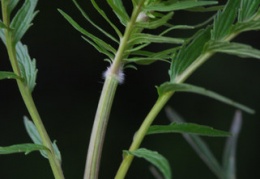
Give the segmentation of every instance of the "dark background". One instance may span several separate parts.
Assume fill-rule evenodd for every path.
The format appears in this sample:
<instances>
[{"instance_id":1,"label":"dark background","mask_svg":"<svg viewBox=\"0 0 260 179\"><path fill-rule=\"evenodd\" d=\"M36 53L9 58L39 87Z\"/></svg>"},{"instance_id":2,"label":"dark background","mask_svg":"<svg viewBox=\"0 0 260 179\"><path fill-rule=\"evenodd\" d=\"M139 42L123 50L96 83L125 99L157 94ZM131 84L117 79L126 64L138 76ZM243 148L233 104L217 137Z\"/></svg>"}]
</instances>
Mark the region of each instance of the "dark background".
<instances>
[{"instance_id":1,"label":"dark background","mask_svg":"<svg viewBox=\"0 0 260 179\"><path fill-rule=\"evenodd\" d=\"M61 8L72 16L85 28L92 32L97 32L81 17L72 2L62 1L39 1L38 8L40 12L34 21L34 25L22 40L29 48L30 56L37 59L38 76L37 83L33 95L39 111L51 138L56 140L62 154L64 173L67 179L72 179L82 178L85 162L87 148L96 107L103 84L102 73L109 64L103 61L105 57L84 41L80 36L58 13L57 8ZM241 134L238 142L237 161L238 179L251 178L260 178L258 168L260 159L259 152L260 84L259 80L260 70L260 64L258 60L252 59L241 59L233 56L223 55L215 55L189 78L187 82L213 90L251 107L256 110L256 115L243 114L244 120ZM113 178L122 159L122 150L128 148L135 132L154 103L157 97L155 86L168 80L168 63L156 63L149 66L138 66L138 70L127 69L125 83L119 86L115 99L107 131L100 173L100 178ZM169 159L171 165L174 178L186 178L206 179L215 177L193 151L180 135L176 134L166 135L147 136L142 146L159 152ZM168 104L182 115L188 121L212 126L218 129L228 130L235 111L234 108L202 96L178 92ZM23 115L28 115L14 80L1 80L0 85L0 147L20 143L26 143L30 142L23 125ZM6 155L0 155L0 179L28 178L37 179L53 178L48 161L40 156L37 151L26 156L22 154ZM140 159L135 159L126 178L153 178L148 169L149 163ZM195 24L208 14L198 14L198 19L194 14L176 13L176 24ZM243 34L234 40L248 43L260 49L259 32L251 32ZM225 138L205 138L216 155L220 160ZM87 13L105 29L109 30L102 18L96 13L88 1L80 1ZM1 63L0 70L11 70L5 48L1 43L0 50ZM158 124L165 124L169 123L163 110L154 122ZM108 10L108 15L114 17L105 3L100 1L104 9ZM188 36L187 32L177 31L173 35ZM157 50L157 46L152 47Z\"/></svg>"}]
</instances>

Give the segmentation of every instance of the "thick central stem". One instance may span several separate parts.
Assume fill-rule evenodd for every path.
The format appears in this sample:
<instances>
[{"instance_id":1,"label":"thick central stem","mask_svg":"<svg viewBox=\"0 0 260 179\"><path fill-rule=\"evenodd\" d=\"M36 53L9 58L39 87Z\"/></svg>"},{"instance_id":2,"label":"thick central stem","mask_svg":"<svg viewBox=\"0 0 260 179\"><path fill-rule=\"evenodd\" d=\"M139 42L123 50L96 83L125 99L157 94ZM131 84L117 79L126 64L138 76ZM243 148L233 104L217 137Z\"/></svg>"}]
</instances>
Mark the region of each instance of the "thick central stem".
<instances>
[{"instance_id":1,"label":"thick central stem","mask_svg":"<svg viewBox=\"0 0 260 179\"><path fill-rule=\"evenodd\" d=\"M128 43L130 37L135 27L136 20L141 10L142 5L144 2L144 0L141 0L138 5L134 7L132 15L130 20L127 25L123 36L120 40L119 46L113 62L107 71L105 75L105 81L100 98L95 118L94 124L92 130L91 137L89 145L87 159L85 169L84 179L98 179L98 174L101 156L104 138L111 109L114 98L115 93L119 82L123 82L121 80L120 74L124 64L123 63L124 58L127 58L128 54L126 52L127 48L129 48Z\"/></svg>"},{"instance_id":2,"label":"thick central stem","mask_svg":"<svg viewBox=\"0 0 260 179\"><path fill-rule=\"evenodd\" d=\"M84 179L91 179L98 178L98 174L101 156L104 138L107 126L109 115L111 110L112 104L118 83L118 81L116 77L111 75L106 77L105 84L104 84L96 114L91 136L88 152L86 165Z\"/></svg>"}]
</instances>

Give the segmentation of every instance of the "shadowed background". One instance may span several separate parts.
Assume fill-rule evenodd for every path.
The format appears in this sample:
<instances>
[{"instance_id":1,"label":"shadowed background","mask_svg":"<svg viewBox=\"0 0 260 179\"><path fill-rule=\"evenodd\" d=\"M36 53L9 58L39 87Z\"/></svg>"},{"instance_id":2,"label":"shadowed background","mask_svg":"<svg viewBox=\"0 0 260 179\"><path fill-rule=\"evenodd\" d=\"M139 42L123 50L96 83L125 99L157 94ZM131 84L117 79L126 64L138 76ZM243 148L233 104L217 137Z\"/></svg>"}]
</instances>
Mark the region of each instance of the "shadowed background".
<instances>
[{"instance_id":1,"label":"shadowed background","mask_svg":"<svg viewBox=\"0 0 260 179\"><path fill-rule=\"evenodd\" d=\"M97 32L81 17L72 2L54 1L39 1L38 8L40 12L35 19L33 26L22 40L29 48L30 55L37 60L38 75L36 88L33 93L35 101L44 123L51 138L56 140L62 154L64 173L67 179L72 179L82 178L85 162L87 148L95 112L103 82L102 73L109 64L103 61L105 57L84 41L80 36L58 13L57 8L61 8L91 32ZM252 59L242 59L232 56L217 54L190 77L187 82L213 90L251 107L257 111L255 115L243 114L244 120L238 143L237 160L238 179L251 178L260 178L258 170L260 158L259 153L260 147L259 143L260 93L260 84L259 80L260 70L260 64L258 60ZM122 150L128 148L137 129L157 98L156 86L168 80L168 71L169 65L161 62L146 66L138 66L138 71L130 69L125 70L126 79L124 84L119 86L112 110L105 141L100 172L100 178L113 178L122 159ZM216 178L180 135L176 134L148 136L144 141L142 146L159 152L169 159L172 168L173 178L194 178L198 179ZM234 108L205 97L193 94L183 93L176 93L168 104L178 112L188 121L212 126L217 129L228 130L235 111ZM14 80L1 80L0 85L0 147L20 143L26 143L31 142L23 126L23 115L28 115ZM34 152L26 156L22 154L6 155L0 155L0 179L28 178L37 179L53 178L48 161L40 156L38 152ZM149 164L141 159L135 159L126 178L153 178L148 169ZM234 40L251 44L260 49L259 32L251 32L242 34ZM196 24L206 14L200 14L198 18L191 19L194 15L180 12L176 14L176 24ZM204 138L220 160L225 138ZM87 13L105 29L112 32L88 2L80 1ZM4 46L0 44L0 70L11 70ZM165 124L169 123L163 110L154 122L158 124ZM177 31L171 35L184 37L188 34ZM106 9L106 4L101 1L102 7ZM108 11L109 16L115 17L112 12ZM157 46L153 46L154 50L159 50Z\"/></svg>"}]
</instances>

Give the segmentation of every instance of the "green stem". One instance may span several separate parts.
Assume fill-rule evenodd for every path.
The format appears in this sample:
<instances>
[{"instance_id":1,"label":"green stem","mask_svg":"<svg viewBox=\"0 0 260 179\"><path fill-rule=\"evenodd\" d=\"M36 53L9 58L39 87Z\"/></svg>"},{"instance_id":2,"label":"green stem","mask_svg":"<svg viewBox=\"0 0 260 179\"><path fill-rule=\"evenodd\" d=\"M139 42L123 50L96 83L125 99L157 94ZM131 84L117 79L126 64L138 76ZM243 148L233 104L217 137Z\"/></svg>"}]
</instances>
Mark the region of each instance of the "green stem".
<instances>
[{"instance_id":1,"label":"green stem","mask_svg":"<svg viewBox=\"0 0 260 179\"><path fill-rule=\"evenodd\" d=\"M158 99L153 107L150 111L147 116L144 120L136 135L135 136L133 141L129 149L129 151L133 151L137 150L140 146L149 128L156 117L174 93L174 91L163 94L163 95L158 98ZM185 81L190 75L212 55L212 53L205 53L200 56L195 60L193 64L188 67L182 74L182 75L178 77L175 81L175 83L181 83ZM135 156L131 155L126 155L123 160L119 168L115 177L115 179L123 179L125 176Z\"/></svg>"},{"instance_id":2,"label":"green stem","mask_svg":"<svg viewBox=\"0 0 260 179\"><path fill-rule=\"evenodd\" d=\"M148 130L155 118L162 109L169 99L170 99L174 92L171 92L167 93L163 94L165 95L160 96L153 107L150 112L145 119L138 131L135 135L134 139L130 147L129 151L134 151L138 149ZM133 155L126 155L124 158L123 162L121 164L115 177L115 179L124 179L129 168L134 157Z\"/></svg>"},{"instance_id":3,"label":"green stem","mask_svg":"<svg viewBox=\"0 0 260 179\"><path fill-rule=\"evenodd\" d=\"M119 82L120 82L120 74L123 67L123 61L127 56L126 52L125 52L128 47L128 41L132 33L138 16L141 10L142 5L144 2L144 0L141 0L138 5L134 7L133 12L131 18L126 27L125 32L123 36L120 40L120 44L112 64L110 68L106 71L105 81L100 98L95 118L92 130L88 151L84 175L84 179L98 179L98 174L100 163L104 138L111 109L114 98L115 93Z\"/></svg>"},{"instance_id":4,"label":"green stem","mask_svg":"<svg viewBox=\"0 0 260 179\"><path fill-rule=\"evenodd\" d=\"M39 133L42 140L44 146L48 148L49 150L47 153L50 165L52 169L55 179L64 179L60 161L56 158L52 144L50 139L43 124L32 97L31 93L27 85L24 81L20 80L17 80L18 87L24 102L33 121ZM16 52L15 45L13 41L13 36L12 32L9 27L10 23L9 15L7 11L7 9L8 1L2 1L2 11L3 21L7 28L9 29L5 29L6 45L11 65L13 70L15 74L21 77L21 75L16 56Z\"/></svg>"},{"instance_id":5,"label":"green stem","mask_svg":"<svg viewBox=\"0 0 260 179\"><path fill-rule=\"evenodd\" d=\"M101 156L103 143L107 126L108 121L113 101L117 86L118 86L118 81L115 76L107 76L101 95L96 114L93 127L89 146L87 159L84 178L87 179L91 179L98 178L98 174Z\"/></svg>"}]
</instances>

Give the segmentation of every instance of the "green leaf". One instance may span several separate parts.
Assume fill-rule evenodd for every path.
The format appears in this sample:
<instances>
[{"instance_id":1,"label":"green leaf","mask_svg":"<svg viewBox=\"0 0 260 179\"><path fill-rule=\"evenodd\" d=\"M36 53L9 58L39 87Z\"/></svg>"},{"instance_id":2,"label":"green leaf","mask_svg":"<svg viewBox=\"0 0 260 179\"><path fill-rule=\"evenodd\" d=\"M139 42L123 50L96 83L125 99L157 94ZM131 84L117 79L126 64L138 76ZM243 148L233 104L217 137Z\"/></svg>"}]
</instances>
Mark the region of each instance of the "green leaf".
<instances>
[{"instance_id":1,"label":"green leaf","mask_svg":"<svg viewBox=\"0 0 260 179\"><path fill-rule=\"evenodd\" d=\"M95 27L101 32L105 35L112 40L117 43L118 43L120 42L116 39L110 34L104 30L91 20L89 17L80 6L77 2L76 0L73 0L74 3L78 9L81 13L84 18Z\"/></svg>"},{"instance_id":2,"label":"green leaf","mask_svg":"<svg viewBox=\"0 0 260 179\"><path fill-rule=\"evenodd\" d=\"M31 26L31 22L36 15L38 11L34 12L37 4L38 0L25 0L24 4L23 5L18 11L14 17L10 25L10 26L13 30L14 38L14 43L17 43L22 38L25 33L29 28Z\"/></svg>"},{"instance_id":3,"label":"green leaf","mask_svg":"<svg viewBox=\"0 0 260 179\"><path fill-rule=\"evenodd\" d=\"M188 84L184 84L184 83L179 84L168 82L167 82L163 84L157 89L158 91L159 96L161 96L165 93L173 91L180 92L188 92L195 93L210 97L217 100L227 104L233 106L246 112L252 114L254 113L254 110L241 104L234 101L221 95L209 90L207 90L204 88Z\"/></svg>"},{"instance_id":4,"label":"green leaf","mask_svg":"<svg viewBox=\"0 0 260 179\"><path fill-rule=\"evenodd\" d=\"M0 147L0 154L8 154L19 153L23 153L28 154L34 151L43 150L48 151L48 147L47 149L46 147L42 145L32 144L16 144L18 145L13 145L4 147Z\"/></svg>"},{"instance_id":5,"label":"green leaf","mask_svg":"<svg viewBox=\"0 0 260 179\"><path fill-rule=\"evenodd\" d=\"M145 22L141 21L136 23L136 26L139 27L149 29L155 29L161 26L166 24L171 18L172 20L173 12L170 12L160 18L152 19L147 20L149 21L143 21Z\"/></svg>"},{"instance_id":6,"label":"green leaf","mask_svg":"<svg viewBox=\"0 0 260 179\"><path fill-rule=\"evenodd\" d=\"M232 55L236 55L243 58L253 58L260 59L260 50L256 49L249 45L239 43L231 42L233 43L227 42L221 42L217 41L219 42L212 42L208 44L208 50L215 52L216 52L224 53Z\"/></svg>"},{"instance_id":7,"label":"green leaf","mask_svg":"<svg viewBox=\"0 0 260 179\"><path fill-rule=\"evenodd\" d=\"M240 2L240 0L229 0L223 10L218 12L214 21L212 33L212 37L210 37L214 40L220 40L230 33L232 26L237 16L237 13Z\"/></svg>"},{"instance_id":8,"label":"green leaf","mask_svg":"<svg viewBox=\"0 0 260 179\"><path fill-rule=\"evenodd\" d=\"M196 135L182 134L185 139L191 146L198 155L207 165L216 176L218 176L218 178L222 178L223 176L223 171L221 166L209 148L205 142L200 137ZM185 122L183 118L175 112L175 111L168 107L167 109L166 107L166 112L167 116L171 122Z\"/></svg>"},{"instance_id":9,"label":"green leaf","mask_svg":"<svg viewBox=\"0 0 260 179\"><path fill-rule=\"evenodd\" d=\"M169 133L183 133L200 135L214 137L225 137L230 136L230 133L225 131L213 129L213 128L208 126L195 124L191 123L178 123L174 122L169 125L155 125L150 127L147 133L148 135L152 134Z\"/></svg>"},{"instance_id":10,"label":"green leaf","mask_svg":"<svg viewBox=\"0 0 260 179\"><path fill-rule=\"evenodd\" d=\"M21 79L19 76L12 72L2 71L0 71L0 80L7 79Z\"/></svg>"},{"instance_id":11,"label":"green leaf","mask_svg":"<svg viewBox=\"0 0 260 179\"><path fill-rule=\"evenodd\" d=\"M32 92L35 87L36 83L37 71L38 71L36 67L36 61L35 59L31 59L28 52L27 46L22 44L23 43L19 42L16 45L16 53L20 71L21 72L21 76L25 81L25 82L28 86L31 92Z\"/></svg>"},{"instance_id":12,"label":"green leaf","mask_svg":"<svg viewBox=\"0 0 260 179\"><path fill-rule=\"evenodd\" d=\"M19 42L16 45L16 54L20 71L21 73L21 78L28 87L30 90L32 92L36 84L37 71L38 71L36 67L36 63L35 59L31 59L28 52L27 46L22 44L23 43ZM3 29L0 29L0 37L4 43L5 44L6 42L4 33Z\"/></svg>"},{"instance_id":13,"label":"green leaf","mask_svg":"<svg viewBox=\"0 0 260 179\"><path fill-rule=\"evenodd\" d=\"M148 65L154 62L158 61L171 62L169 61L171 58L172 54L176 52L179 48L180 47L176 47L172 48L160 51L161 52L152 52L140 50L132 52L131 55L135 56L125 59L126 62L133 62L137 64L144 65Z\"/></svg>"},{"instance_id":14,"label":"green leaf","mask_svg":"<svg viewBox=\"0 0 260 179\"><path fill-rule=\"evenodd\" d=\"M166 60L158 58L141 57L131 57L133 58L129 58L125 61L132 63L135 63L141 65L148 65L157 61L166 61Z\"/></svg>"},{"instance_id":15,"label":"green leaf","mask_svg":"<svg viewBox=\"0 0 260 179\"><path fill-rule=\"evenodd\" d=\"M84 29L76 22L67 14L61 10L59 8L58 10L62 15L74 28L87 37L93 41L87 40L87 41L96 48L98 48L96 49L104 54L108 54L106 53L109 52L115 54L116 52L116 50L110 45L106 43L106 42L90 33Z\"/></svg>"},{"instance_id":16,"label":"green leaf","mask_svg":"<svg viewBox=\"0 0 260 179\"><path fill-rule=\"evenodd\" d=\"M188 11L195 12L206 12L217 11L223 9L224 6L222 5L216 5L218 6L203 7L197 7L189 9L188 10Z\"/></svg>"},{"instance_id":17,"label":"green leaf","mask_svg":"<svg viewBox=\"0 0 260 179\"><path fill-rule=\"evenodd\" d=\"M24 124L27 132L34 143L38 145L43 145L40 135L37 129L33 123L33 122L29 120L25 115L24 117ZM48 158L48 156L45 150L40 150L41 155L46 158Z\"/></svg>"},{"instance_id":18,"label":"green leaf","mask_svg":"<svg viewBox=\"0 0 260 179\"><path fill-rule=\"evenodd\" d=\"M241 0L239 13L238 16L238 21L241 22L247 21L251 19L258 9L259 8L260 0L249 0L251 1L245 0Z\"/></svg>"},{"instance_id":19,"label":"green leaf","mask_svg":"<svg viewBox=\"0 0 260 179\"><path fill-rule=\"evenodd\" d=\"M62 161L61 153L56 143L56 140L54 140L52 144L54 151L55 155L59 161Z\"/></svg>"},{"instance_id":20,"label":"green leaf","mask_svg":"<svg viewBox=\"0 0 260 179\"><path fill-rule=\"evenodd\" d=\"M150 3L150 5L145 6L144 9L146 11L159 11L164 12L171 11L182 10L196 7L209 5L213 5L219 3L216 1L195 1L191 0L187 1L177 1L176 3L176 0L169 0L167 1L162 1L159 3Z\"/></svg>"},{"instance_id":21,"label":"green leaf","mask_svg":"<svg viewBox=\"0 0 260 179\"><path fill-rule=\"evenodd\" d=\"M8 29L8 27L6 27L6 26L0 19L0 28L3 28Z\"/></svg>"},{"instance_id":22,"label":"green leaf","mask_svg":"<svg viewBox=\"0 0 260 179\"><path fill-rule=\"evenodd\" d=\"M232 31L236 33L239 33L247 31L256 30L260 30L260 22L257 18L257 20L253 20L244 22L239 22L234 25Z\"/></svg>"},{"instance_id":23,"label":"green leaf","mask_svg":"<svg viewBox=\"0 0 260 179\"><path fill-rule=\"evenodd\" d=\"M98 12L109 24L115 31L119 37L122 37L122 35L120 31L116 26L117 25L114 25L105 13L98 5L95 1L96 0L91 0L91 2L94 7Z\"/></svg>"},{"instance_id":24,"label":"green leaf","mask_svg":"<svg viewBox=\"0 0 260 179\"><path fill-rule=\"evenodd\" d=\"M210 30L208 27L207 29L201 30L196 33L193 39L190 43L186 44L184 44L182 48L180 50L177 55L174 56L172 62L170 70L170 77L171 81L174 81L176 77L185 71L200 55L204 53L204 44L210 40Z\"/></svg>"},{"instance_id":25,"label":"green leaf","mask_svg":"<svg viewBox=\"0 0 260 179\"><path fill-rule=\"evenodd\" d=\"M107 0L108 3L114 12L117 16L121 23L125 26L126 26L128 21L129 21L129 17L122 2L122 0Z\"/></svg>"},{"instance_id":26,"label":"green leaf","mask_svg":"<svg viewBox=\"0 0 260 179\"><path fill-rule=\"evenodd\" d=\"M226 178L233 179L237 178L236 177L236 150L238 137L241 129L242 123L242 114L240 111L236 111L232 124L230 131L232 134L233 135L229 138L227 140L224 151L223 158L223 167L225 172Z\"/></svg>"},{"instance_id":27,"label":"green leaf","mask_svg":"<svg viewBox=\"0 0 260 179\"><path fill-rule=\"evenodd\" d=\"M16 6L18 4L19 0L10 0L12 1L7 1L9 2L8 7L8 14L10 15L11 14L13 10Z\"/></svg>"},{"instance_id":28,"label":"green leaf","mask_svg":"<svg viewBox=\"0 0 260 179\"><path fill-rule=\"evenodd\" d=\"M125 154L128 154L133 155L140 158L143 158L158 168L159 170L163 175L165 179L171 179L171 169L169 164L167 160L167 159L157 152L149 150L144 148L140 148L140 149L133 151L124 151Z\"/></svg>"},{"instance_id":29,"label":"green leaf","mask_svg":"<svg viewBox=\"0 0 260 179\"><path fill-rule=\"evenodd\" d=\"M130 39L129 43L134 45L135 44L152 43L165 43L180 44L184 43L184 40L180 38L175 38L162 36L149 34L142 33L138 33L131 37L131 41Z\"/></svg>"},{"instance_id":30,"label":"green leaf","mask_svg":"<svg viewBox=\"0 0 260 179\"><path fill-rule=\"evenodd\" d=\"M24 124L27 132L34 143L38 145L43 145L42 140L38 131L36 127L33 123L33 122L29 120L25 115L24 118ZM56 142L55 140L52 144L53 150L54 148L55 155L57 158L58 159L61 161L61 155L59 150L56 144ZM48 156L45 150L40 150L41 155L46 158L48 158Z\"/></svg>"}]
</instances>

